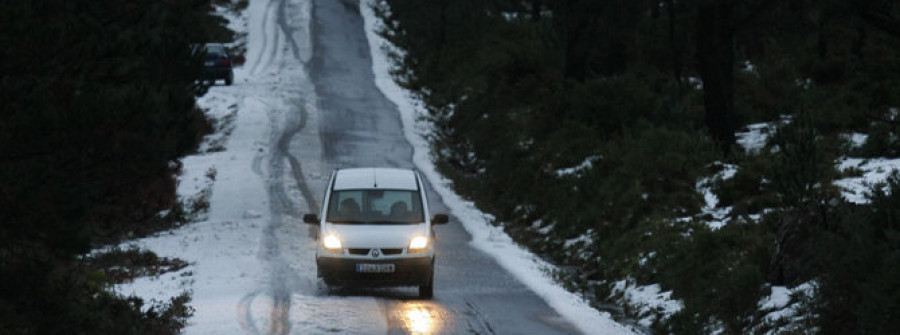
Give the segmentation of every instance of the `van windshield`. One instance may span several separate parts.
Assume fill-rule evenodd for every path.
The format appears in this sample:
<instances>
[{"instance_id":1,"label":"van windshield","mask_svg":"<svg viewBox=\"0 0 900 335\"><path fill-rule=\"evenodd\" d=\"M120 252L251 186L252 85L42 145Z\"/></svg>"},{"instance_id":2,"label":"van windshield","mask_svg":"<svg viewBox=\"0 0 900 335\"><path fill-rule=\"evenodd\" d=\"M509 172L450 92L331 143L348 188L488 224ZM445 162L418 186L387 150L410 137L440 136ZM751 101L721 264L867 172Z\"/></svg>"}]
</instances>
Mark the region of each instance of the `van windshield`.
<instances>
[{"instance_id":1,"label":"van windshield","mask_svg":"<svg viewBox=\"0 0 900 335\"><path fill-rule=\"evenodd\" d=\"M328 206L328 214L326 220L333 223L386 223L390 224L401 223L419 223L424 222L423 206L418 191L402 190L350 190L332 191Z\"/></svg>"}]
</instances>

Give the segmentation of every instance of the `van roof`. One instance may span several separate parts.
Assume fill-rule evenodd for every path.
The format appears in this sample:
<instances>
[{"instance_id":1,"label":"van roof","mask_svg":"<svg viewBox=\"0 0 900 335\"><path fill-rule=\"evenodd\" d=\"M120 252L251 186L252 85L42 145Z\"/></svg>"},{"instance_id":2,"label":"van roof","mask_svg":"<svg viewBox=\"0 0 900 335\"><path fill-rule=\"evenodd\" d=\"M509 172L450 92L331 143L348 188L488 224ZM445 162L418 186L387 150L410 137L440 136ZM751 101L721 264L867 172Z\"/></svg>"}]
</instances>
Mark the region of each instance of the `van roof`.
<instances>
[{"instance_id":1,"label":"van roof","mask_svg":"<svg viewBox=\"0 0 900 335\"><path fill-rule=\"evenodd\" d=\"M338 190L361 189L384 189L407 190L418 190L415 172L409 169L393 168L349 168L347 169L340 169L336 173L333 189Z\"/></svg>"}]
</instances>

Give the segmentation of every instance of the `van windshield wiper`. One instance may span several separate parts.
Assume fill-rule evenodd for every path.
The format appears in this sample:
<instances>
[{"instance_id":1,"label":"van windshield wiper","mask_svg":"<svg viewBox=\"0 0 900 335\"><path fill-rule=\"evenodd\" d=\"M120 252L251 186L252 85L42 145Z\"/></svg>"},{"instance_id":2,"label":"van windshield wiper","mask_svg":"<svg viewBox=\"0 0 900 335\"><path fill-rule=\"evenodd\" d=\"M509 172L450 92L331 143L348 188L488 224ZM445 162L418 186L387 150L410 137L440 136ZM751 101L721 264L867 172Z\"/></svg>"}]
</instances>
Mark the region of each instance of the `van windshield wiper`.
<instances>
[{"instance_id":1,"label":"van windshield wiper","mask_svg":"<svg viewBox=\"0 0 900 335\"><path fill-rule=\"evenodd\" d=\"M417 224L422 222L416 222L405 220L364 220L342 219L335 219L327 221L334 224Z\"/></svg>"},{"instance_id":2,"label":"van windshield wiper","mask_svg":"<svg viewBox=\"0 0 900 335\"><path fill-rule=\"evenodd\" d=\"M367 223L370 223L370 221L355 220L349 219L338 219L336 220L331 220L328 222L335 223L355 224Z\"/></svg>"},{"instance_id":3,"label":"van windshield wiper","mask_svg":"<svg viewBox=\"0 0 900 335\"><path fill-rule=\"evenodd\" d=\"M377 221L377 223L386 224L417 224L422 222L416 222L408 220L380 220L382 221Z\"/></svg>"}]
</instances>

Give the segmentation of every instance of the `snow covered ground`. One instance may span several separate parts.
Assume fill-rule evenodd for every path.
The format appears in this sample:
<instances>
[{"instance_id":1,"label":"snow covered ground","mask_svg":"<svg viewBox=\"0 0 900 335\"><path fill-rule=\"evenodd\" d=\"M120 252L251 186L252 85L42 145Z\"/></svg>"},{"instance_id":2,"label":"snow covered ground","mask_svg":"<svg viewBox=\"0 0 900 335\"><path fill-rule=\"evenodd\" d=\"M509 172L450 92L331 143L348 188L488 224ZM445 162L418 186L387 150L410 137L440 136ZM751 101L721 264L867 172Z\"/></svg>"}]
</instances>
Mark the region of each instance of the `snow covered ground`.
<instances>
[{"instance_id":1,"label":"snow covered ground","mask_svg":"<svg viewBox=\"0 0 900 335\"><path fill-rule=\"evenodd\" d=\"M214 87L197 102L216 123L218 132L208 137L199 154L184 158L177 194L186 201L208 198L209 211L181 228L124 244L154 251L162 257L178 257L192 264L179 272L143 278L115 287L119 293L163 301L189 290L195 314L184 333L189 334L219 334L275 332L288 326L277 324L277 313L289 313L294 323L289 330L298 334L331 332L370 333L376 329L387 329L386 321L369 313L352 313L357 310L381 308L376 299L363 297L330 297L320 291L311 257L278 258L278 263L263 254L313 254L314 245L305 234L305 225L273 209L268 188L284 186L287 197L303 204L301 191L289 182L288 171L271 162L283 128L291 124L298 107L307 111L306 127L317 128L315 96L304 66L310 55L309 0L285 0L284 5L294 7L291 29L283 29L276 20L281 1L251 0L247 11L238 16L228 15L234 30L247 33L247 64L235 70L235 85ZM430 130L427 123L420 121L421 109L388 75L389 64L381 50L385 42L373 32L378 24L370 8L372 0L363 0L361 8L366 24L377 87L399 107L406 137L414 148L414 165L429 179L452 212L472 236L471 246L488 254L585 334L628 334L634 331L612 321L608 314L597 311L583 299L557 285L549 275L553 267L515 243L498 227L491 226L492 218L453 192L449 181L439 174L432 163L424 136ZM836 181L850 202L864 202L865 187L884 180L891 170L900 168L900 160L845 158L836 163L841 170L852 166L862 172L859 176ZM633 305L674 313L682 306L657 286L637 286L624 280L615 287ZM767 318L794 317L789 295L810 292L812 283L796 288L772 287L772 294L759 303L761 308L772 311ZM762 149L775 124L754 124L738 135L738 141L749 151ZM726 224L727 209L716 208L717 200L704 180L697 183L706 198L706 208L717 220L716 227ZM314 157L321 148L317 136L300 134L304 148L292 148ZM322 180L329 174L324 164L306 164L303 174L311 180ZM288 301L269 293L275 281L285 281L293 289ZM267 250L265 240L274 236L284 239L285 250ZM729 167L719 178L729 178L735 171ZM272 266L287 266L290 271L272 271ZM273 278L271 273L292 274ZM579 167L559 173L576 173ZM271 234L272 229L286 234ZM352 325L368 325L361 329Z\"/></svg>"},{"instance_id":2,"label":"snow covered ground","mask_svg":"<svg viewBox=\"0 0 900 335\"><path fill-rule=\"evenodd\" d=\"M142 277L114 288L118 293L139 296L149 300L165 301L185 291L190 292L195 313L183 333L190 334L278 333L285 331L298 334L328 333L379 333L378 329L387 329L384 319L371 316L380 314L352 312L381 308L373 297L331 297L321 291L312 257L277 257L279 262L272 261L272 254L312 255L315 246L305 233L305 225L274 209L268 188L284 187L289 198L301 203L301 192L289 182L288 172L272 161L280 133L299 107L308 111L307 127L316 128L315 96L305 69L310 50L309 1L287 0L284 5L294 7L295 17L286 19L296 26L284 30L277 21L280 2L251 0L246 12L238 16L222 12L231 22L231 29L247 33L247 64L235 69L235 85L214 87L197 102L216 123L217 133L209 136L198 154L183 158L183 171L179 179L178 195L186 202L209 200L209 210L193 222L171 231L126 243L122 246L149 249L162 257L178 257L192 264L181 271L150 277ZM372 30L377 24L368 1L361 2L370 41L378 87L400 107L406 138L415 146L414 163L432 183L452 212L473 236L472 246L491 255L506 269L544 299L566 319L586 334L629 334L633 332L590 306L585 300L555 284L548 273L553 267L514 243L500 228L490 225L491 218L451 191L449 181L438 174L429 158L427 142L423 138L429 127L415 117L421 112L388 75L389 65L380 48L383 42ZM306 164L303 175L315 180L327 175L322 164ZM285 281L293 293L287 299L272 294L273 281ZM300 139L306 146L290 150L305 150L314 157L318 139L310 135ZM284 238L285 250L267 250L265 239ZM278 313L290 313L291 325L278 324ZM272 266L288 266L288 271L272 271ZM272 272L289 275L272 277ZM341 311L329 316L329 311ZM352 325L367 325L363 329Z\"/></svg>"},{"instance_id":3,"label":"snow covered ground","mask_svg":"<svg viewBox=\"0 0 900 335\"><path fill-rule=\"evenodd\" d=\"M305 109L311 117L306 120L307 127L316 128L314 93L303 64L309 57L309 1L291 0L283 2L299 17L287 18L294 26L285 28L275 19L283 16L281 2L251 1L248 10L240 16L230 16L232 29L248 33L246 64L235 69L235 85L214 87L197 102L215 122L218 132L208 137L199 154L182 159L183 172L179 179L178 195L183 199L197 199L208 193L209 211L194 222L169 232L127 243L124 247L132 246L151 250L163 257L178 257L192 264L181 271L153 277L143 277L115 288L118 292L163 302L183 291L191 292L194 313L183 333L190 334L293 333L300 334L326 333L335 328L347 333L366 333L372 329L386 329L385 320L372 317L373 313L352 313L353 309L376 310L380 307L371 299L351 297L331 298L323 295L317 284L315 265L311 257L299 257L314 254L314 242L307 237L306 225L278 211L273 203L284 199L270 199L270 189L284 187L286 195L302 205L300 191L290 181L288 169L276 169L284 164L285 157L273 158L285 127L296 126L298 109ZM297 150L315 157L318 137L300 135L302 141L311 145ZM307 164L303 172L313 181L323 176L319 165ZM279 288L290 288L290 296L278 295ZM268 243L272 238L285 239L279 243ZM280 320L292 320L292 325L282 324Z\"/></svg>"}]
</instances>

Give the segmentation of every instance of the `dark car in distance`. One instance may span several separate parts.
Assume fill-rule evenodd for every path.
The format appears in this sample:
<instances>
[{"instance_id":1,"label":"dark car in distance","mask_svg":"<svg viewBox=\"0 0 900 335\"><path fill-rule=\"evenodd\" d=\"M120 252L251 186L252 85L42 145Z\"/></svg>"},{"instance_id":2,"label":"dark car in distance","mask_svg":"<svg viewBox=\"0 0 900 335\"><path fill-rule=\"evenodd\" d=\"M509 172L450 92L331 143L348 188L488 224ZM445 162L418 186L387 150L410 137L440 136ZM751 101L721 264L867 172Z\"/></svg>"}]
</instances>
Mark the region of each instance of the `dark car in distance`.
<instances>
[{"instance_id":1,"label":"dark car in distance","mask_svg":"<svg viewBox=\"0 0 900 335\"><path fill-rule=\"evenodd\" d=\"M232 85L234 76L232 66L232 60L225 46L220 43L206 43L204 46L203 80L209 80L214 83L220 79L224 80L226 85Z\"/></svg>"}]
</instances>

